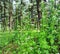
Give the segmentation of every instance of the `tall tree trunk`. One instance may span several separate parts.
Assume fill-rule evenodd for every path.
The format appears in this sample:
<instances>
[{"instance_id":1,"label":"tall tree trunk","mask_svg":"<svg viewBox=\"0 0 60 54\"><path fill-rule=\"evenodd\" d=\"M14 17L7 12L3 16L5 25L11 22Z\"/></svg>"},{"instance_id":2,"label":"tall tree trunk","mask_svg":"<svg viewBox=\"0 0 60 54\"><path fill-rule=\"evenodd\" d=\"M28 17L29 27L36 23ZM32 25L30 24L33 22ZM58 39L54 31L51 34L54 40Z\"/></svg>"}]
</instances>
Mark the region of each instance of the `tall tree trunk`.
<instances>
[{"instance_id":1,"label":"tall tree trunk","mask_svg":"<svg viewBox=\"0 0 60 54\"><path fill-rule=\"evenodd\" d=\"M0 3L0 22L2 22L2 9L1 0ZM2 23L1 25L1 30L2 28Z\"/></svg>"},{"instance_id":2,"label":"tall tree trunk","mask_svg":"<svg viewBox=\"0 0 60 54\"><path fill-rule=\"evenodd\" d=\"M17 18L18 13L18 9L16 9L16 13L15 24L15 29L13 30L17 30L17 22L18 16Z\"/></svg>"},{"instance_id":3,"label":"tall tree trunk","mask_svg":"<svg viewBox=\"0 0 60 54\"><path fill-rule=\"evenodd\" d=\"M20 10L18 11L17 9L18 13L17 12L18 16L18 23L20 27L21 25L21 21L22 11Z\"/></svg>"},{"instance_id":4,"label":"tall tree trunk","mask_svg":"<svg viewBox=\"0 0 60 54\"><path fill-rule=\"evenodd\" d=\"M13 21L12 16L12 7L10 3L9 2L9 28L11 31L12 27L12 19ZM10 0L8 1L10 2Z\"/></svg>"},{"instance_id":5,"label":"tall tree trunk","mask_svg":"<svg viewBox=\"0 0 60 54\"><path fill-rule=\"evenodd\" d=\"M40 0L36 0L37 12L38 16L37 23L37 28L41 27L40 26L40 22L41 16L41 11L39 10L40 6L39 3L42 1Z\"/></svg>"},{"instance_id":6,"label":"tall tree trunk","mask_svg":"<svg viewBox=\"0 0 60 54\"><path fill-rule=\"evenodd\" d=\"M31 18L33 18L33 6L31 6ZM32 3L34 2L31 0L31 4Z\"/></svg>"},{"instance_id":7,"label":"tall tree trunk","mask_svg":"<svg viewBox=\"0 0 60 54\"><path fill-rule=\"evenodd\" d=\"M3 24L3 32L6 28L6 26L5 17L6 19L5 14L6 14L5 9L5 0L4 0L3 5L4 3L4 8L3 12L4 10L4 15L2 20Z\"/></svg>"},{"instance_id":8,"label":"tall tree trunk","mask_svg":"<svg viewBox=\"0 0 60 54\"><path fill-rule=\"evenodd\" d=\"M30 11L31 9L31 18L32 24L34 22L33 15L33 8L34 6L32 4ZM31 0L31 3L33 3L33 0Z\"/></svg>"}]
</instances>

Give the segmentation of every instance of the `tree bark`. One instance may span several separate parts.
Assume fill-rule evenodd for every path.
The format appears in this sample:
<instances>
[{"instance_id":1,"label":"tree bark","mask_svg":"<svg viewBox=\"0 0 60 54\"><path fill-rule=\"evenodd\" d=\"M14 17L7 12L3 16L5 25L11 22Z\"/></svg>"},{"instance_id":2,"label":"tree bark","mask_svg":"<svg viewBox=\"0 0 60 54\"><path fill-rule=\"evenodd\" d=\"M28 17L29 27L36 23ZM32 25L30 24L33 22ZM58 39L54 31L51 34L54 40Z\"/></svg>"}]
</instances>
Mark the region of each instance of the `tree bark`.
<instances>
[{"instance_id":1,"label":"tree bark","mask_svg":"<svg viewBox=\"0 0 60 54\"><path fill-rule=\"evenodd\" d=\"M40 0L36 0L37 12L38 16L37 23L37 28L41 27L40 26L40 22L41 16L41 11L39 10L40 6L39 3L42 1Z\"/></svg>"},{"instance_id":2,"label":"tree bark","mask_svg":"<svg viewBox=\"0 0 60 54\"><path fill-rule=\"evenodd\" d=\"M4 13L3 15L4 15L2 19L3 25L3 31L5 31L6 27L5 16L6 16L5 13L6 15L5 8L5 0L4 0L3 5L4 3L4 11L3 9Z\"/></svg>"},{"instance_id":3,"label":"tree bark","mask_svg":"<svg viewBox=\"0 0 60 54\"><path fill-rule=\"evenodd\" d=\"M0 22L2 22L2 8L1 1L0 2ZM2 23L1 24L1 30L2 28Z\"/></svg>"},{"instance_id":4,"label":"tree bark","mask_svg":"<svg viewBox=\"0 0 60 54\"><path fill-rule=\"evenodd\" d=\"M32 4L30 11L31 9L31 19L32 23L34 23L33 12L33 8L34 6ZM31 0L31 3L33 3L33 0Z\"/></svg>"},{"instance_id":5,"label":"tree bark","mask_svg":"<svg viewBox=\"0 0 60 54\"><path fill-rule=\"evenodd\" d=\"M13 22L12 15L12 7L9 2L9 30L13 29L12 28L12 20ZM9 1L10 3L10 0Z\"/></svg>"}]
</instances>

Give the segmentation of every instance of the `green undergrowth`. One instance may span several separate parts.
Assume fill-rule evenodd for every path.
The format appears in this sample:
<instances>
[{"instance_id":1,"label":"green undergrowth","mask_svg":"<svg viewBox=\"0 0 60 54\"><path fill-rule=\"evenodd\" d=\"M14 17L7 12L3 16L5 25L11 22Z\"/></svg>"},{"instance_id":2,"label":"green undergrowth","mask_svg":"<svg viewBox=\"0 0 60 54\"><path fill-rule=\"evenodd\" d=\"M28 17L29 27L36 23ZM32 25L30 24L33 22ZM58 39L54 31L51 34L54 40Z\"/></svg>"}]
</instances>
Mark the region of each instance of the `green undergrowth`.
<instances>
[{"instance_id":1,"label":"green undergrowth","mask_svg":"<svg viewBox=\"0 0 60 54\"><path fill-rule=\"evenodd\" d=\"M50 34L44 31L39 31L34 30L30 31L20 31L6 32L0 32L0 54L2 54L4 52L6 54L6 53L15 54L49 54L54 53L52 54L56 53L55 54L59 52L60 38L60 36L58 34L54 35L55 34ZM19 47L14 46L16 45ZM4 51L3 52L3 50L4 50Z\"/></svg>"}]
</instances>

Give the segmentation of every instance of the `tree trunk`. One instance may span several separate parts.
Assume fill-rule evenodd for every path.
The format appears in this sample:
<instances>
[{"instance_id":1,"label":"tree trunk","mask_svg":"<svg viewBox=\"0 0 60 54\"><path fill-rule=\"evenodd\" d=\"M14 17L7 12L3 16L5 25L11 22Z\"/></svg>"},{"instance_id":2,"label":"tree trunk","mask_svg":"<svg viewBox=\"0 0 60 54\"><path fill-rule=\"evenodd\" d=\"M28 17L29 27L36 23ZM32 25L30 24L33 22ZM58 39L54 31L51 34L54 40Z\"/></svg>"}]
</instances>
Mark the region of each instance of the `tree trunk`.
<instances>
[{"instance_id":1,"label":"tree trunk","mask_svg":"<svg viewBox=\"0 0 60 54\"><path fill-rule=\"evenodd\" d=\"M6 14L5 16L6 12L5 14L5 1L3 2L4 6L4 15L2 20L3 24L3 32L6 28L6 24L5 19Z\"/></svg>"},{"instance_id":2,"label":"tree trunk","mask_svg":"<svg viewBox=\"0 0 60 54\"><path fill-rule=\"evenodd\" d=\"M12 7L9 2L9 30L13 29L12 28L12 20L13 22L12 15ZM10 3L10 0L9 1Z\"/></svg>"},{"instance_id":3,"label":"tree trunk","mask_svg":"<svg viewBox=\"0 0 60 54\"><path fill-rule=\"evenodd\" d=\"M1 28L2 30L2 6L0 1L0 16Z\"/></svg>"},{"instance_id":4,"label":"tree trunk","mask_svg":"<svg viewBox=\"0 0 60 54\"><path fill-rule=\"evenodd\" d=\"M36 0L37 12L38 16L37 23L37 28L41 27L40 26L40 22L41 16L41 11L39 10L40 6L39 3L42 1L40 0Z\"/></svg>"},{"instance_id":5,"label":"tree trunk","mask_svg":"<svg viewBox=\"0 0 60 54\"><path fill-rule=\"evenodd\" d=\"M32 23L34 23L33 12L33 7L35 6L31 6L31 10L30 8L31 12L31 19ZM33 3L33 0L31 0L31 3Z\"/></svg>"}]
</instances>

